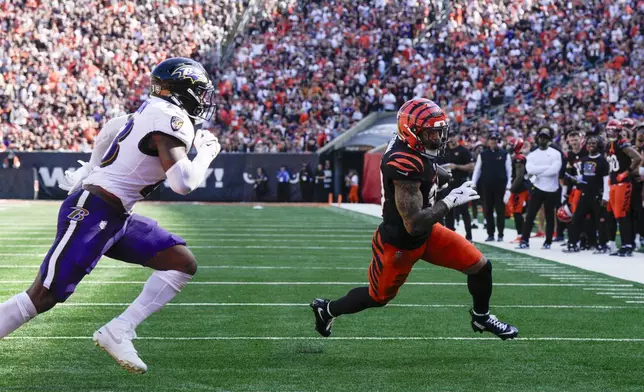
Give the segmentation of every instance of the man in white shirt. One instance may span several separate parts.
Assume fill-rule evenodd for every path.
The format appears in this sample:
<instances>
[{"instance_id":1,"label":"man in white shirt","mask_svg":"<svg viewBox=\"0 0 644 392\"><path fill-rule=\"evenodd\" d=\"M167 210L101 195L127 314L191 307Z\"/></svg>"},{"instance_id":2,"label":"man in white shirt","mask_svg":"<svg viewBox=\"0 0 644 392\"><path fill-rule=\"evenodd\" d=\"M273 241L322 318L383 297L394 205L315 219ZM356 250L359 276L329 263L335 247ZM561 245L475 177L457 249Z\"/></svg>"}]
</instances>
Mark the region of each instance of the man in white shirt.
<instances>
[{"instance_id":1,"label":"man in white shirt","mask_svg":"<svg viewBox=\"0 0 644 392\"><path fill-rule=\"evenodd\" d=\"M526 171L532 178L531 194L528 204L528 212L521 239L518 249L528 249L530 236L534 223L535 218L542 205L544 205L546 220L546 238L542 248L545 249L550 249L554 230L555 209L559 198L559 186L558 175L562 165L561 152L549 146L554 134L553 129L546 127L542 127L538 132L537 137L538 149L532 152L527 156Z\"/></svg>"}]
</instances>

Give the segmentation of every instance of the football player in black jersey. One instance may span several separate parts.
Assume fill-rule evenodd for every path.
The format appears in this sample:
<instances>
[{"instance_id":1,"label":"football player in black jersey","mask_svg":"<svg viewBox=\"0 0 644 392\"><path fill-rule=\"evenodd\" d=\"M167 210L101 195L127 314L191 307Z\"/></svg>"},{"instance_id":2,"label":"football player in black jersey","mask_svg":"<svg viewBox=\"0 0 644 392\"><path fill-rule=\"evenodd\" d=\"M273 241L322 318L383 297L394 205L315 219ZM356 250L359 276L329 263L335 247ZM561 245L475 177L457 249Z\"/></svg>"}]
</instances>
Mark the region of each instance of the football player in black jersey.
<instances>
[{"instance_id":1,"label":"football player in black jersey","mask_svg":"<svg viewBox=\"0 0 644 392\"><path fill-rule=\"evenodd\" d=\"M586 143L588 154L582 158L579 164L578 176L576 179L576 189L579 189L580 195L569 228L569 235L567 252L579 252L580 248L578 243L580 239L580 235L583 229L587 214L591 213L594 224L586 231L592 235L596 226L599 230L599 238L598 247L605 247L607 240L607 234L604 226L602 222L604 215L603 211L609 200L609 180L608 176L609 172L608 163L602 153L603 146L600 138L596 136L590 136Z\"/></svg>"},{"instance_id":2,"label":"football player in black jersey","mask_svg":"<svg viewBox=\"0 0 644 392\"><path fill-rule=\"evenodd\" d=\"M610 254L617 256L632 256L634 244L634 235L633 224L631 215L632 209L631 203L633 190L633 182L639 178L639 169L642 158L632 146L630 141L621 137L622 126L620 120L610 120L606 127L606 134L609 141L607 148L607 160L609 164L610 176L610 191L608 209L613 215L619 225L621 240L621 246L619 250L611 250ZM611 242L616 240L611 232Z\"/></svg>"},{"instance_id":3,"label":"football player in black jersey","mask_svg":"<svg viewBox=\"0 0 644 392\"><path fill-rule=\"evenodd\" d=\"M588 155L586 148L582 143L582 135L578 130L573 130L566 134L566 142L569 147L568 152L564 155L565 159L564 176L561 180L562 188L561 205L568 205L572 213L574 213L581 195L581 191L576 180L580 174L581 166L581 160ZM563 242L563 234L566 227L566 224L560 220L557 224L557 239Z\"/></svg>"},{"instance_id":4,"label":"football player in black jersey","mask_svg":"<svg viewBox=\"0 0 644 392\"><path fill-rule=\"evenodd\" d=\"M512 155L512 172L511 193L510 198L506 204L506 216L513 216L517 233L517 238L512 242L519 243L521 238L524 220L523 215L525 211L529 197L528 182L525 178L526 174L525 166L526 162L526 157L522 152L526 145L523 139L519 138L511 138L508 142L508 149Z\"/></svg>"},{"instance_id":5,"label":"football player in black jersey","mask_svg":"<svg viewBox=\"0 0 644 392\"><path fill-rule=\"evenodd\" d=\"M517 328L499 320L489 312L489 303L492 291L492 266L489 260L473 245L460 235L437 223L453 208L479 198L471 182L467 182L452 191L440 201L435 201L438 188L438 167L435 161L445 147L449 127L447 116L439 106L427 99L415 98L403 104L398 113L398 132L389 145L382 159L381 168L385 198L383 209L383 221L375 232L372 243L372 258L368 271L369 286L353 288L343 297L333 301L317 298L311 304L315 318L317 332L324 337L330 336L333 321L340 315L356 313L369 308L384 306L395 297L416 262L421 260L445 267L455 269L467 274L467 283L473 302L471 326L477 332L489 331L504 340L516 337L518 333Z\"/></svg>"}]
</instances>

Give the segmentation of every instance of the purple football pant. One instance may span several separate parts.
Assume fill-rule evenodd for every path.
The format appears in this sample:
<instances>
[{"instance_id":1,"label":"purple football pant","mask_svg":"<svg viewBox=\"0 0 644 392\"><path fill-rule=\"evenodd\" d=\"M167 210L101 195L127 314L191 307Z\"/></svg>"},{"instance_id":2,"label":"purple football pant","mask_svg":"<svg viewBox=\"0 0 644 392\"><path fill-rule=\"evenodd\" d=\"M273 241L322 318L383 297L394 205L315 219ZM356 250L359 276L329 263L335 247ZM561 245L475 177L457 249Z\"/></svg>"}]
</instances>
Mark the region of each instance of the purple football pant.
<instances>
[{"instance_id":1,"label":"purple football pant","mask_svg":"<svg viewBox=\"0 0 644 392\"><path fill-rule=\"evenodd\" d=\"M82 189L67 197L60 207L58 218L56 237L40 268L40 274L44 287L48 289L59 302L64 302L74 291L79 282L94 269L99 260L103 255L126 262L143 265L159 252L177 245L186 245L185 239L170 233L153 220L136 214L127 214L115 210L100 198Z\"/></svg>"}]
</instances>

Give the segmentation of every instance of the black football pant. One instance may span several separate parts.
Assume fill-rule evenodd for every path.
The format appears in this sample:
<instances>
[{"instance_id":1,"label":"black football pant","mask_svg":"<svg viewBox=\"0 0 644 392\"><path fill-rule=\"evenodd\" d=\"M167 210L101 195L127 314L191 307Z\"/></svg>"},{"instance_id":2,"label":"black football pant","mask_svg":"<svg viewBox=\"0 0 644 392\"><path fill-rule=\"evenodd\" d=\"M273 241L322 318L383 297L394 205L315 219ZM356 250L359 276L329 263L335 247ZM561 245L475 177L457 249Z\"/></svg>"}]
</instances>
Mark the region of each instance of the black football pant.
<instances>
[{"instance_id":1,"label":"black football pant","mask_svg":"<svg viewBox=\"0 0 644 392\"><path fill-rule=\"evenodd\" d=\"M569 226L565 223L557 220L556 223L556 237L561 238L563 238L566 229L571 230L566 226ZM556 208L558 208L562 205L561 200L561 198L559 198ZM563 192L562 188L560 188L561 192Z\"/></svg>"},{"instance_id":2,"label":"black football pant","mask_svg":"<svg viewBox=\"0 0 644 392\"><path fill-rule=\"evenodd\" d=\"M601 205L601 196L583 193L576 208L571 224L568 225L569 235L569 243L575 244L579 242L582 231L588 233L589 245L593 245L594 230L595 226L599 232L599 238L598 245L605 246L608 238L608 234L604 223L605 219L605 209ZM587 225L586 216L591 213L591 222L596 223L591 225Z\"/></svg>"},{"instance_id":3,"label":"black football pant","mask_svg":"<svg viewBox=\"0 0 644 392\"><path fill-rule=\"evenodd\" d=\"M471 219L468 208L467 204L452 208L448 213L445 218L446 226L449 230L455 231L455 219L459 214L462 218L464 223L466 234L467 239L472 239L471 224Z\"/></svg>"},{"instance_id":4,"label":"black football pant","mask_svg":"<svg viewBox=\"0 0 644 392\"><path fill-rule=\"evenodd\" d=\"M551 245L554 228L555 211L558 200L560 194L558 190L553 192L546 192L532 186L530 196L528 203L528 212L523 229L522 242L529 243L529 241L534 222L540 208L544 206L546 222L546 236L545 243Z\"/></svg>"},{"instance_id":5,"label":"black football pant","mask_svg":"<svg viewBox=\"0 0 644 392\"><path fill-rule=\"evenodd\" d=\"M500 184L485 184L483 187L483 197L484 215L486 220L488 236L493 236L495 231L495 227L494 212L496 212L496 228L498 231L499 236L503 236L505 224L505 205L503 201L503 197L506 189L506 183L504 182Z\"/></svg>"}]
</instances>

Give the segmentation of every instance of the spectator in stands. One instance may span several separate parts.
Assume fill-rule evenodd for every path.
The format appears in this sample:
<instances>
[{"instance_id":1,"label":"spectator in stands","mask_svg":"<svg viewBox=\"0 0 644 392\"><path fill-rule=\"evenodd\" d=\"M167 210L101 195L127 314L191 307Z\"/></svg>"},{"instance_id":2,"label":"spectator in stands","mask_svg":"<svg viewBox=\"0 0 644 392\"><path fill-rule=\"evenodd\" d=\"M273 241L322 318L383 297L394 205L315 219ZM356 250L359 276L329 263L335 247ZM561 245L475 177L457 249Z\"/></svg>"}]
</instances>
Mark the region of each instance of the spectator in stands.
<instances>
[{"instance_id":1,"label":"spectator in stands","mask_svg":"<svg viewBox=\"0 0 644 392\"><path fill-rule=\"evenodd\" d=\"M13 151L9 151L8 155L7 156L3 161L2 167L5 169L18 169L21 167L21 163L19 158L18 157Z\"/></svg>"}]
</instances>

